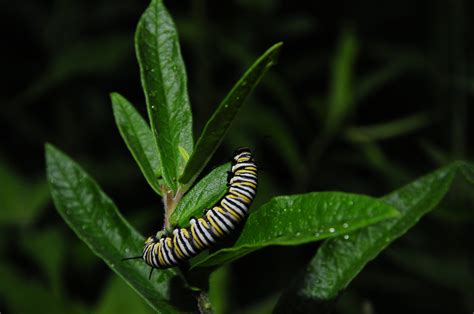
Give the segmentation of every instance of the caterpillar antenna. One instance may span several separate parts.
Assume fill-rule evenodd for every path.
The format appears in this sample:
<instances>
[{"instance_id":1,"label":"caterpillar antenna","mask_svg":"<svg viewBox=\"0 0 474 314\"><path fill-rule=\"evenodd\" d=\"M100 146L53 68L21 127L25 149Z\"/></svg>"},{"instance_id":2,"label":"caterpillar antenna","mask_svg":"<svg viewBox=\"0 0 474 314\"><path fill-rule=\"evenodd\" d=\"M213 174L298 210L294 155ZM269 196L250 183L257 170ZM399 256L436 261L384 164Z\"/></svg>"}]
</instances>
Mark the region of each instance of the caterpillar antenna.
<instances>
[{"instance_id":1,"label":"caterpillar antenna","mask_svg":"<svg viewBox=\"0 0 474 314\"><path fill-rule=\"evenodd\" d=\"M152 266L149 276L149 280L151 280L151 277L153 272L155 268L153 267Z\"/></svg>"}]
</instances>

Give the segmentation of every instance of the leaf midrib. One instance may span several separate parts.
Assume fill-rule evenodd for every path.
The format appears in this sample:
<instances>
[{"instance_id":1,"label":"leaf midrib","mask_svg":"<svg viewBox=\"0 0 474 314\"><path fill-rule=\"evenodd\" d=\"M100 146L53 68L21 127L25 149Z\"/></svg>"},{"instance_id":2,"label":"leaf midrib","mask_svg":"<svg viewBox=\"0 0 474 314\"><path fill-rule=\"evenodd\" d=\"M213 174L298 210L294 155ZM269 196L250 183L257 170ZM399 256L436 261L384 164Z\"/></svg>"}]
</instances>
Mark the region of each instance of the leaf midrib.
<instances>
[{"instance_id":1,"label":"leaf midrib","mask_svg":"<svg viewBox=\"0 0 474 314\"><path fill-rule=\"evenodd\" d=\"M169 121L170 115L169 110L168 112L170 102L169 101L167 94L165 93L163 84L164 80L162 69L163 69L162 64L161 54L158 51L159 44L159 40L160 36L154 36L155 42L155 47L158 53L157 56L159 67L159 74L160 84L158 84L160 88L159 89L162 96L165 100L166 106L164 106L164 111L166 114L166 121ZM173 161L173 172L176 172L176 177L178 176L177 172L176 163L176 154L175 149L172 149ZM158 15L158 11L155 7L154 13L155 17L155 21L161 21L158 19L159 13ZM162 21L158 23L161 25L164 23ZM170 144L175 144L173 143L175 139L173 138L173 142ZM172 181L173 181L173 178L168 178ZM165 32L170 32L169 30ZM159 115L163 115L165 114L161 114ZM160 157L160 161L161 163L161 159ZM161 5L163 5L162 2ZM169 40L169 38L166 39Z\"/></svg>"},{"instance_id":2,"label":"leaf midrib","mask_svg":"<svg viewBox=\"0 0 474 314\"><path fill-rule=\"evenodd\" d=\"M277 241L275 238L274 240L262 243L252 243L240 245L238 247L224 248L209 256L210 259L215 256L219 256L222 252L223 254L244 251L246 253L270 246L292 246L301 245L329 238L335 238L340 236L344 234L359 230L361 225L363 226L366 225L369 227L373 224L383 221L387 219L397 217L392 213L390 213L385 215L375 218L364 220L368 222L367 224L362 224L352 223L351 226L344 230L344 232L325 233L321 233L321 236L316 239L315 241L315 237L299 237L295 240ZM233 256L225 259L227 261L236 259ZM202 261L206 262L207 258ZM199 264L195 266L199 266L200 262ZM238 258L239 256L235 257Z\"/></svg>"},{"instance_id":3,"label":"leaf midrib","mask_svg":"<svg viewBox=\"0 0 474 314\"><path fill-rule=\"evenodd\" d=\"M71 182L69 177L66 174L65 170L61 167L61 163L58 162L57 158L54 157L54 161L56 165L56 169L60 172L62 177L64 178L68 185L70 190L72 190L74 195L76 199L80 199L78 203L84 208L87 208L84 203L80 195L76 189L72 188L74 186ZM127 284L131 288L145 299L145 300L154 310L159 311L155 304L141 291L136 287L130 283L123 273L117 270L113 267L111 267ZM129 227L132 232L134 231L133 227L126 221L117 209L116 213L120 220L121 219L125 226ZM106 257L102 254L95 250L92 245L91 249L94 253L104 260L110 267L110 263ZM79 231L77 234L89 247L89 241L86 241ZM69 221L68 219L64 219L73 230L77 230ZM159 300L159 299L155 302L162 304L169 305L163 300ZM66 217L68 216L61 210L60 213ZM165 297L161 294L160 292L161 297ZM138 277L134 279L138 279ZM153 285L150 286L153 287Z\"/></svg>"}]
</instances>

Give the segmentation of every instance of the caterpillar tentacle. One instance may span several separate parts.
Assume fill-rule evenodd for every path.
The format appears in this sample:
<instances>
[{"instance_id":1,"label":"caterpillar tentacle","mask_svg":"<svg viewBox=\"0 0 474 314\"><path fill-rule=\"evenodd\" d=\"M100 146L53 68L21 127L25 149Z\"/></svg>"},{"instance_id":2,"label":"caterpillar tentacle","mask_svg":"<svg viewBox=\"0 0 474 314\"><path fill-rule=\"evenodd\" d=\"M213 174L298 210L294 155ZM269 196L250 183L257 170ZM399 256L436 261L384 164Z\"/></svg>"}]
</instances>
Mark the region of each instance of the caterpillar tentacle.
<instances>
[{"instance_id":1,"label":"caterpillar tentacle","mask_svg":"<svg viewBox=\"0 0 474 314\"><path fill-rule=\"evenodd\" d=\"M211 247L215 242L229 234L244 219L255 196L258 182L257 173L257 168L250 150L246 148L240 148L233 154L231 171L228 171L227 186L227 192L221 199L208 209L204 210L202 217L190 219L189 228L175 228L170 236L151 236L145 242L142 257L145 262L154 269L160 269L172 267L179 265L190 258Z\"/></svg>"}]
</instances>

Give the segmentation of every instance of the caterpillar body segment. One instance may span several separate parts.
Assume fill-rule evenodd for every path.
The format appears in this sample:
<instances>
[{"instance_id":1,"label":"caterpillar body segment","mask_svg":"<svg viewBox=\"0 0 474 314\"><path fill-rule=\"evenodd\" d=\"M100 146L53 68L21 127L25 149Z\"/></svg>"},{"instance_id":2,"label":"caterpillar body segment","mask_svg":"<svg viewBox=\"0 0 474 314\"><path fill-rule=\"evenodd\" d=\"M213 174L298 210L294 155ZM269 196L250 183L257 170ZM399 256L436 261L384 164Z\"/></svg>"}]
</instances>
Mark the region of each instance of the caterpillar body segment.
<instances>
[{"instance_id":1,"label":"caterpillar body segment","mask_svg":"<svg viewBox=\"0 0 474 314\"><path fill-rule=\"evenodd\" d=\"M176 266L212 246L220 239L228 235L246 216L255 196L258 183L257 167L251 152L248 148L240 148L233 154L231 171L228 171L227 184L228 188L226 193L221 199L208 209L204 209L203 216L198 218L194 217L190 219L189 228L182 228L176 227L170 235L164 235L160 237L152 236L145 241L142 257L145 262L153 268L163 269Z\"/></svg>"}]
</instances>

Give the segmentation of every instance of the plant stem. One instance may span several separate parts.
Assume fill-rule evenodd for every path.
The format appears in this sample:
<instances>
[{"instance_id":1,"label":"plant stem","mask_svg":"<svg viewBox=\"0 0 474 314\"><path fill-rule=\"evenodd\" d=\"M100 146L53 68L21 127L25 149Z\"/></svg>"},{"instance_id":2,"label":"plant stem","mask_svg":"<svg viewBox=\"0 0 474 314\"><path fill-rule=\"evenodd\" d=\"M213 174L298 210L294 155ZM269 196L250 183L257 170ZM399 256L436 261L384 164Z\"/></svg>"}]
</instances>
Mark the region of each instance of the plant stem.
<instances>
[{"instance_id":1,"label":"plant stem","mask_svg":"<svg viewBox=\"0 0 474 314\"><path fill-rule=\"evenodd\" d=\"M163 192L163 200L165 213L164 218L164 229L170 229L169 219L176 206L179 202L184 194L181 189L177 189L179 190L173 196L173 191L169 189L165 186L164 185L160 187Z\"/></svg>"}]
</instances>

